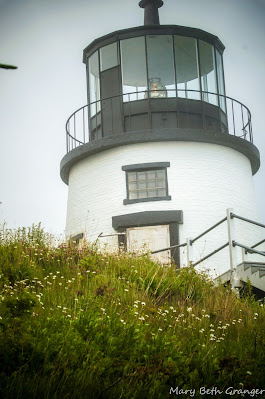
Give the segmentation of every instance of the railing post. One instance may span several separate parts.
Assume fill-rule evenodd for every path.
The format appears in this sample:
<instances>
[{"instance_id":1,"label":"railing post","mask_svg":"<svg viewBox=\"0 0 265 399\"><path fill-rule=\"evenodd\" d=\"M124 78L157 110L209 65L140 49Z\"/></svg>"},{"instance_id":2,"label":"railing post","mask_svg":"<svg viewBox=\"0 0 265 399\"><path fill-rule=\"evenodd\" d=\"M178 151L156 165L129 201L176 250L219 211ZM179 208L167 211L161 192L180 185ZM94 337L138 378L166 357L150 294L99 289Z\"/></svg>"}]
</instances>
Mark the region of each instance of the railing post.
<instances>
[{"instance_id":1,"label":"railing post","mask_svg":"<svg viewBox=\"0 0 265 399\"><path fill-rule=\"evenodd\" d=\"M232 216L230 215L233 213L233 209L228 207L227 212L227 218L228 234L229 250L230 264L231 276L230 281L232 290L233 289L240 288L240 281L237 276L237 270L236 272L237 264L237 258L236 247L234 246L235 238L235 222Z\"/></svg>"},{"instance_id":2,"label":"railing post","mask_svg":"<svg viewBox=\"0 0 265 399\"><path fill-rule=\"evenodd\" d=\"M190 237L188 237L186 241L187 243L187 266L192 266L193 260L193 255L192 238Z\"/></svg>"}]
</instances>

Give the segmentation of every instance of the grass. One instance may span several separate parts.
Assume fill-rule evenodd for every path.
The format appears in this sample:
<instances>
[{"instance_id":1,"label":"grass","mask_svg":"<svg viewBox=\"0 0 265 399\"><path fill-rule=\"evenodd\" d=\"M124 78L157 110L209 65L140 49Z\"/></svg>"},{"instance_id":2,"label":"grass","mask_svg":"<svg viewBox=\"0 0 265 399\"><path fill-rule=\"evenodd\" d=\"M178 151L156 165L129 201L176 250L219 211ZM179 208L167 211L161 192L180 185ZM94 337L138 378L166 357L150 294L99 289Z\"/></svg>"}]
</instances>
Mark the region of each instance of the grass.
<instances>
[{"instance_id":1,"label":"grass","mask_svg":"<svg viewBox=\"0 0 265 399\"><path fill-rule=\"evenodd\" d=\"M7 232L0 242L0 396L4 398L73 399L92 398L165 398L175 396L170 389L195 390L193 397L201 397L199 391L201 387L211 390L214 386L224 393L216 395L221 398L232 397L224 391L230 387L239 390L249 390L251 397L255 397L253 390L265 388L264 364L265 360L265 339L264 335L265 313L263 306L253 298L249 286L240 298L228 288L221 286L216 287L206 275L198 274L191 267L177 270L173 267L162 267L154 262L147 256L137 256L119 251L111 254L99 249L96 244L79 248L55 243L38 225L31 228ZM187 391L178 397L190 397L191 393Z\"/></svg>"}]
</instances>

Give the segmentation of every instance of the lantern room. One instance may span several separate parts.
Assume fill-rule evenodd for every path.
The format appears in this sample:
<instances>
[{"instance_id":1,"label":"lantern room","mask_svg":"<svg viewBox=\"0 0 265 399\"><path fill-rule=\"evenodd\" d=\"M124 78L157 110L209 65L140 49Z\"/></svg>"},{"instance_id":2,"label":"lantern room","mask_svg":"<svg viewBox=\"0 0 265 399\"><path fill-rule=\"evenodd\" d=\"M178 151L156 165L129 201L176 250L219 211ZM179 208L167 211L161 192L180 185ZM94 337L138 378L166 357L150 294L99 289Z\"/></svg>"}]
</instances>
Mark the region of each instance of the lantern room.
<instances>
[{"instance_id":1,"label":"lantern room","mask_svg":"<svg viewBox=\"0 0 265 399\"><path fill-rule=\"evenodd\" d=\"M218 129L225 133L227 129L225 90L222 56L224 46L217 37L198 29L176 26L149 25L142 27L128 29L115 32L96 40L84 50L84 59L87 69L89 120L91 134L90 141L107 136L142 129L153 129L167 127Z\"/></svg>"}]
</instances>

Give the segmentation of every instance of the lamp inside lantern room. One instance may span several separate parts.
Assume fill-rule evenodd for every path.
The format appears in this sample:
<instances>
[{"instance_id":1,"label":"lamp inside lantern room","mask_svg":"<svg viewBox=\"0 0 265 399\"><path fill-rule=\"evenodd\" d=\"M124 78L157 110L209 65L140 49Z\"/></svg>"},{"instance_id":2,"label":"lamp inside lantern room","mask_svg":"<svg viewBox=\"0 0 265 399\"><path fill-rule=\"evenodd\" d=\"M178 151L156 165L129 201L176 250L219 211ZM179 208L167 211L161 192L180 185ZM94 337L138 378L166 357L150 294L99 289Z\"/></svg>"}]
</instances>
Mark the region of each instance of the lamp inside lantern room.
<instances>
[{"instance_id":1,"label":"lamp inside lantern room","mask_svg":"<svg viewBox=\"0 0 265 399\"><path fill-rule=\"evenodd\" d=\"M151 98L166 98L167 96L167 91L165 86L161 80L161 79L157 77L154 77L149 79L149 93Z\"/></svg>"}]
</instances>

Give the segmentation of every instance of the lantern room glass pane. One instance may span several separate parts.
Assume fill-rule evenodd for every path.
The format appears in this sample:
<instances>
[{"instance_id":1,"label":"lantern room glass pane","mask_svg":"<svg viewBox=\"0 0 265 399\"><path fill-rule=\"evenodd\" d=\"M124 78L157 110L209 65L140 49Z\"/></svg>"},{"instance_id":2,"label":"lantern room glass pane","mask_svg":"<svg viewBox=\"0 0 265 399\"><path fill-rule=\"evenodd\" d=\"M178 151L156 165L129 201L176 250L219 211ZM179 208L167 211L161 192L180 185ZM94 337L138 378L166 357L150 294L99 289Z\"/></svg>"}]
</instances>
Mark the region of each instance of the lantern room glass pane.
<instances>
[{"instance_id":1,"label":"lantern room glass pane","mask_svg":"<svg viewBox=\"0 0 265 399\"><path fill-rule=\"evenodd\" d=\"M117 42L115 42L101 48L100 51L100 68L101 72L108 69L112 68L118 65L117 46Z\"/></svg>"},{"instance_id":2,"label":"lantern room glass pane","mask_svg":"<svg viewBox=\"0 0 265 399\"><path fill-rule=\"evenodd\" d=\"M175 60L176 70L176 77L177 83L178 97L183 97L193 99L200 99L200 89L199 80L198 63L197 46L196 39L188 37L174 35L174 40Z\"/></svg>"},{"instance_id":3,"label":"lantern room glass pane","mask_svg":"<svg viewBox=\"0 0 265 399\"><path fill-rule=\"evenodd\" d=\"M214 47L208 43L199 40L199 49L200 63L201 81L202 91L209 92L217 93L216 76L215 64L214 53ZM202 93L202 99L217 106L218 103L218 96L212 94Z\"/></svg>"},{"instance_id":4,"label":"lantern room glass pane","mask_svg":"<svg viewBox=\"0 0 265 399\"><path fill-rule=\"evenodd\" d=\"M99 70L99 66L98 51L96 51L89 59L88 66L89 64L89 101L91 105L90 106L90 116L94 116L96 113L100 111L100 87Z\"/></svg>"},{"instance_id":5,"label":"lantern room glass pane","mask_svg":"<svg viewBox=\"0 0 265 399\"><path fill-rule=\"evenodd\" d=\"M175 85L174 60L173 57L173 39L171 35L148 35L147 38L148 83L148 88L150 91L150 98L157 98L174 97L176 96Z\"/></svg>"},{"instance_id":6,"label":"lantern room glass pane","mask_svg":"<svg viewBox=\"0 0 265 399\"><path fill-rule=\"evenodd\" d=\"M225 95L224 76L223 72L222 55L216 50L217 77L218 83L219 94L224 95ZM223 97L219 97L220 105L223 111L226 112L226 105L225 98Z\"/></svg>"},{"instance_id":7,"label":"lantern room glass pane","mask_svg":"<svg viewBox=\"0 0 265 399\"><path fill-rule=\"evenodd\" d=\"M145 43L145 39L142 35L142 37L133 38L129 39L121 40L120 44L121 50L121 57L122 79L123 101L131 101L138 100L146 98L147 83L146 62ZM134 94L127 94L132 93Z\"/></svg>"}]
</instances>

